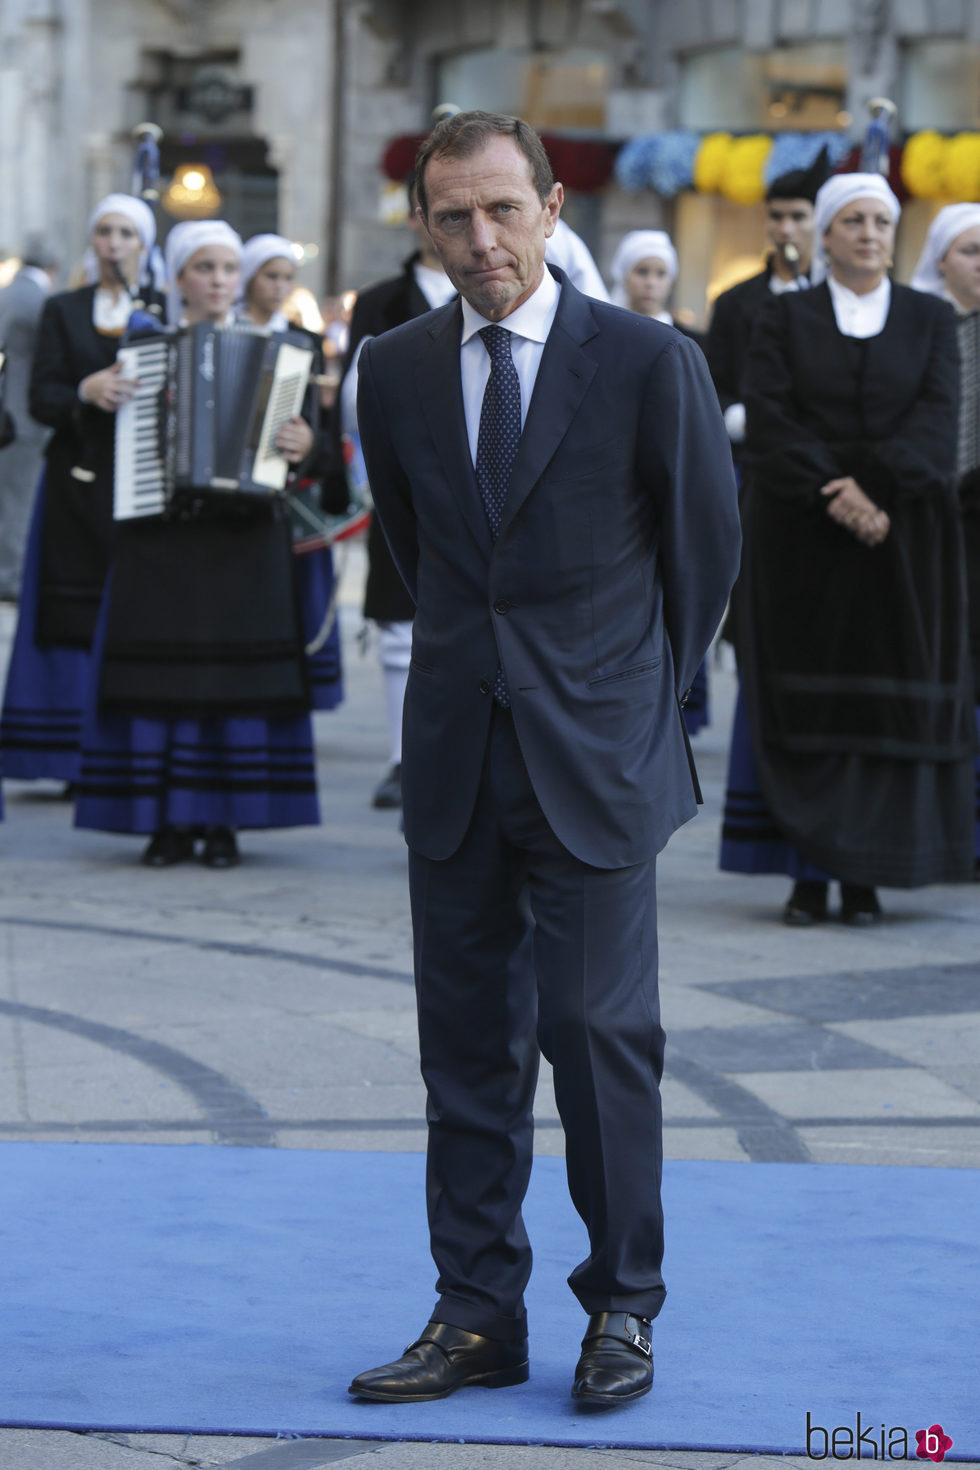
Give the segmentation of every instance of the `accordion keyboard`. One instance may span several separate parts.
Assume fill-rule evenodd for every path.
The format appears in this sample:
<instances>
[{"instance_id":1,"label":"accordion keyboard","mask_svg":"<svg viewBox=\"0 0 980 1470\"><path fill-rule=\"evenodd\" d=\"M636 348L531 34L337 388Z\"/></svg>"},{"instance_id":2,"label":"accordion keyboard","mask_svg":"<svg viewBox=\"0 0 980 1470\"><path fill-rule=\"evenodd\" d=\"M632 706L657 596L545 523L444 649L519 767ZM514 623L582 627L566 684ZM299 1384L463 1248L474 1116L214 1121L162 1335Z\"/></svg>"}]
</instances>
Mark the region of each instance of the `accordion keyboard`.
<instances>
[{"instance_id":1,"label":"accordion keyboard","mask_svg":"<svg viewBox=\"0 0 980 1470\"><path fill-rule=\"evenodd\" d=\"M312 358L312 351L285 343L278 351L251 472L252 481L271 490L281 490L285 485L290 466L275 446L275 440L281 428L300 412L304 402Z\"/></svg>"},{"instance_id":2,"label":"accordion keyboard","mask_svg":"<svg viewBox=\"0 0 980 1470\"><path fill-rule=\"evenodd\" d=\"M117 358L124 378L138 378L139 385L132 399L117 410L115 429L115 474L114 519L123 520L161 514L167 502L160 417L160 397L167 381L169 357L169 341L162 336L134 346L120 348Z\"/></svg>"}]
</instances>

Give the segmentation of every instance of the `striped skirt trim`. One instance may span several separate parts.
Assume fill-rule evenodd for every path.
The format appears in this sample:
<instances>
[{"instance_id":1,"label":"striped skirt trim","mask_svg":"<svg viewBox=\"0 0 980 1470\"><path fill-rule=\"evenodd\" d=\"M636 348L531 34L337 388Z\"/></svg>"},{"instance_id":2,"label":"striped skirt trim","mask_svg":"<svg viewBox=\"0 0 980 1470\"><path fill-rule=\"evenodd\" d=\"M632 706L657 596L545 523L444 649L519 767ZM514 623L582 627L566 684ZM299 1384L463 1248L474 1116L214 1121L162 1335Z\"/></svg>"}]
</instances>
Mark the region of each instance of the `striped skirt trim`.
<instances>
[{"instance_id":1,"label":"striped skirt trim","mask_svg":"<svg viewBox=\"0 0 980 1470\"><path fill-rule=\"evenodd\" d=\"M722 870L750 875L783 874L795 880L828 880L828 875L804 858L794 846L785 839L765 801L760 785L743 692L740 688L735 707L723 817L719 866Z\"/></svg>"},{"instance_id":2,"label":"striped skirt trim","mask_svg":"<svg viewBox=\"0 0 980 1470\"><path fill-rule=\"evenodd\" d=\"M80 733L92 666L90 650L72 647L39 647L35 640L40 584L41 537L45 497L43 472L35 500L26 550L17 624L9 663L0 722L0 746L4 776L20 780L49 779L71 782L77 780Z\"/></svg>"},{"instance_id":3,"label":"striped skirt trim","mask_svg":"<svg viewBox=\"0 0 980 1470\"><path fill-rule=\"evenodd\" d=\"M76 826L117 832L152 833L167 825L217 825L253 829L315 825L320 821L310 717L287 720L236 718L220 721L175 721L103 716L86 723L76 804Z\"/></svg>"}]
</instances>

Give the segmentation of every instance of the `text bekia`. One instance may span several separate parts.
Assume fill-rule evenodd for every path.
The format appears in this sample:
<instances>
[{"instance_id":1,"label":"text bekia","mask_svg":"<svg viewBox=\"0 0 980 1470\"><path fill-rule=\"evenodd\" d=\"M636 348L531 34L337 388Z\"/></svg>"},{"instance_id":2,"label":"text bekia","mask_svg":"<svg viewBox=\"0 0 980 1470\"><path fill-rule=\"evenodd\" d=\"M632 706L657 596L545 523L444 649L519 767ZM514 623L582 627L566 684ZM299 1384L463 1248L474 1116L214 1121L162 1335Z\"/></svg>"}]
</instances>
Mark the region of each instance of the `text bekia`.
<instances>
[{"instance_id":1,"label":"text bekia","mask_svg":"<svg viewBox=\"0 0 980 1470\"><path fill-rule=\"evenodd\" d=\"M863 1421L858 1411L854 1424L827 1427L813 1422L811 1412L806 1412L806 1455L813 1460L847 1460L861 1458L879 1460L901 1460L910 1458L910 1438L907 1428ZM941 1425L936 1424L915 1433L916 1449L913 1458L928 1459L940 1464L953 1441L944 1433Z\"/></svg>"}]
</instances>

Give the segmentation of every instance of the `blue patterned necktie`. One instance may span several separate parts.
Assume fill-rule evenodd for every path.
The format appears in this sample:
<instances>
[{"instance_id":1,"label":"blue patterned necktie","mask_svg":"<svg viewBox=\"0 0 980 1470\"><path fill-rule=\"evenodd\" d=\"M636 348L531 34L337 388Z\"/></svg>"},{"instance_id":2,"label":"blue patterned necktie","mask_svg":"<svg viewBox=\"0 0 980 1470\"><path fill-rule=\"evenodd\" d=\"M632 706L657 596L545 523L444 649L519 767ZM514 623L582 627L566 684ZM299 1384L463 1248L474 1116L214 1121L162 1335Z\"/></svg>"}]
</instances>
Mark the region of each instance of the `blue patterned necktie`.
<instances>
[{"instance_id":1,"label":"blue patterned necktie","mask_svg":"<svg viewBox=\"0 0 980 1470\"><path fill-rule=\"evenodd\" d=\"M491 359L491 368L482 403L475 468L477 481L493 541L497 539L508 487L521 433L521 400L520 383L512 358L509 330L492 324L480 330L479 334ZM503 671L498 666L493 685L494 700L507 708L510 702Z\"/></svg>"}]
</instances>

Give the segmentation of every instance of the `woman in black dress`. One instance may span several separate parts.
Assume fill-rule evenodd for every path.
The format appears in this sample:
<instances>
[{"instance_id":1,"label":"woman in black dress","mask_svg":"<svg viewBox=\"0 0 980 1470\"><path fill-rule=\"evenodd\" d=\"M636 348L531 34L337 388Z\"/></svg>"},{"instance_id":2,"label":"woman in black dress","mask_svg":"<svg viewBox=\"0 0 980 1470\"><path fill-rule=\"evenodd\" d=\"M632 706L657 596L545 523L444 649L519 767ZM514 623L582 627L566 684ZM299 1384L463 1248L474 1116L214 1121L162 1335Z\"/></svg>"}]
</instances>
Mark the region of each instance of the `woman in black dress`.
<instances>
[{"instance_id":1,"label":"woman in black dress","mask_svg":"<svg viewBox=\"0 0 980 1470\"><path fill-rule=\"evenodd\" d=\"M675 248L668 234L661 230L633 230L622 238L613 256L610 269L613 284L611 299L614 304L674 327L704 347L703 335L689 328L671 313L668 306L678 271L678 260ZM701 662L685 701L683 713L688 734L693 735L710 723L709 684L706 660Z\"/></svg>"},{"instance_id":2,"label":"woman in black dress","mask_svg":"<svg viewBox=\"0 0 980 1470\"><path fill-rule=\"evenodd\" d=\"M169 506L167 515L119 523L116 554L95 645L96 674L84 718L76 826L150 837L140 860L158 869L198 856L209 867L228 868L239 862L237 830L310 825L319 821L308 689L293 581L289 533L281 498L228 494L215 496L202 487ZM222 220L175 225L167 240L171 322L235 327L232 309L240 278L241 240ZM308 424L296 417L281 428L275 444L286 459L297 464L309 454L313 436Z\"/></svg>"},{"instance_id":3,"label":"woman in black dress","mask_svg":"<svg viewBox=\"0 0 980 1470\"><path fill-rule=\"evenodd\" d=\"M816 196L816 237L827 279L809 291L775 298L768 306L752 339L747 368L747 480L743 571L738 590L742 692L735 718L721 866L735 871L785 872L797 880L783 913L789 924L810 925L826 917L828 881L841 881L843 921L867 925L881 918L876 886L910 887L969 878L974 860L970 797L975 736L967 637L962 535L954 486L958 376L954 317L948 305L888 280L899 203L880 175L854 174L832 177Z\"/></svg>"},{"instance_id":4,"label":"woman in black dress","mask_svg":"<svg viewBox=\"0 0 980 1470\"><path fill-rule=\"evenodd\" d=\"M112 517L115 413L134 391L115 363L120 340L142 307L160 309L163 300L143 278L156 234L150 207L130 195L112 194L103 198L90 215L88 268L92 284L49 298L40 321L30 385L31 416L53 428L36 496L25 561L18 622L7 679L0 730L5 775L21 779L54 778L71 784L77 780L80 725L89 676L91 643L113 543ZM143 301L134 300L143 281Z\"/></svg>"},{"instance_id":5,"label":"woman in black dress","mask_svg":"<svg viewBox=\"0 0 980 1470\"><path fill-rule=\"evenodd\" d=\"M271 332L293 331L307 336L316 356L304 414L314 431L314 446L306 463L290 475L289 492L302 494L301 506L312 500L317 509L323 509L323 479L333 468L333 434L328 420L320 406L317 380L324 372L322 337L288 320L283 310L296 286L296 262L291 241L277 234L264 233L247 239L242 250L242 270L237 317ZM294 570L301 609L310 690L314 710L334 710L344 699L338 594L332 547L326 545L295 555ZM309 522L293 511L293 527L308 536Z\"/></svg>"}]
</instances>

